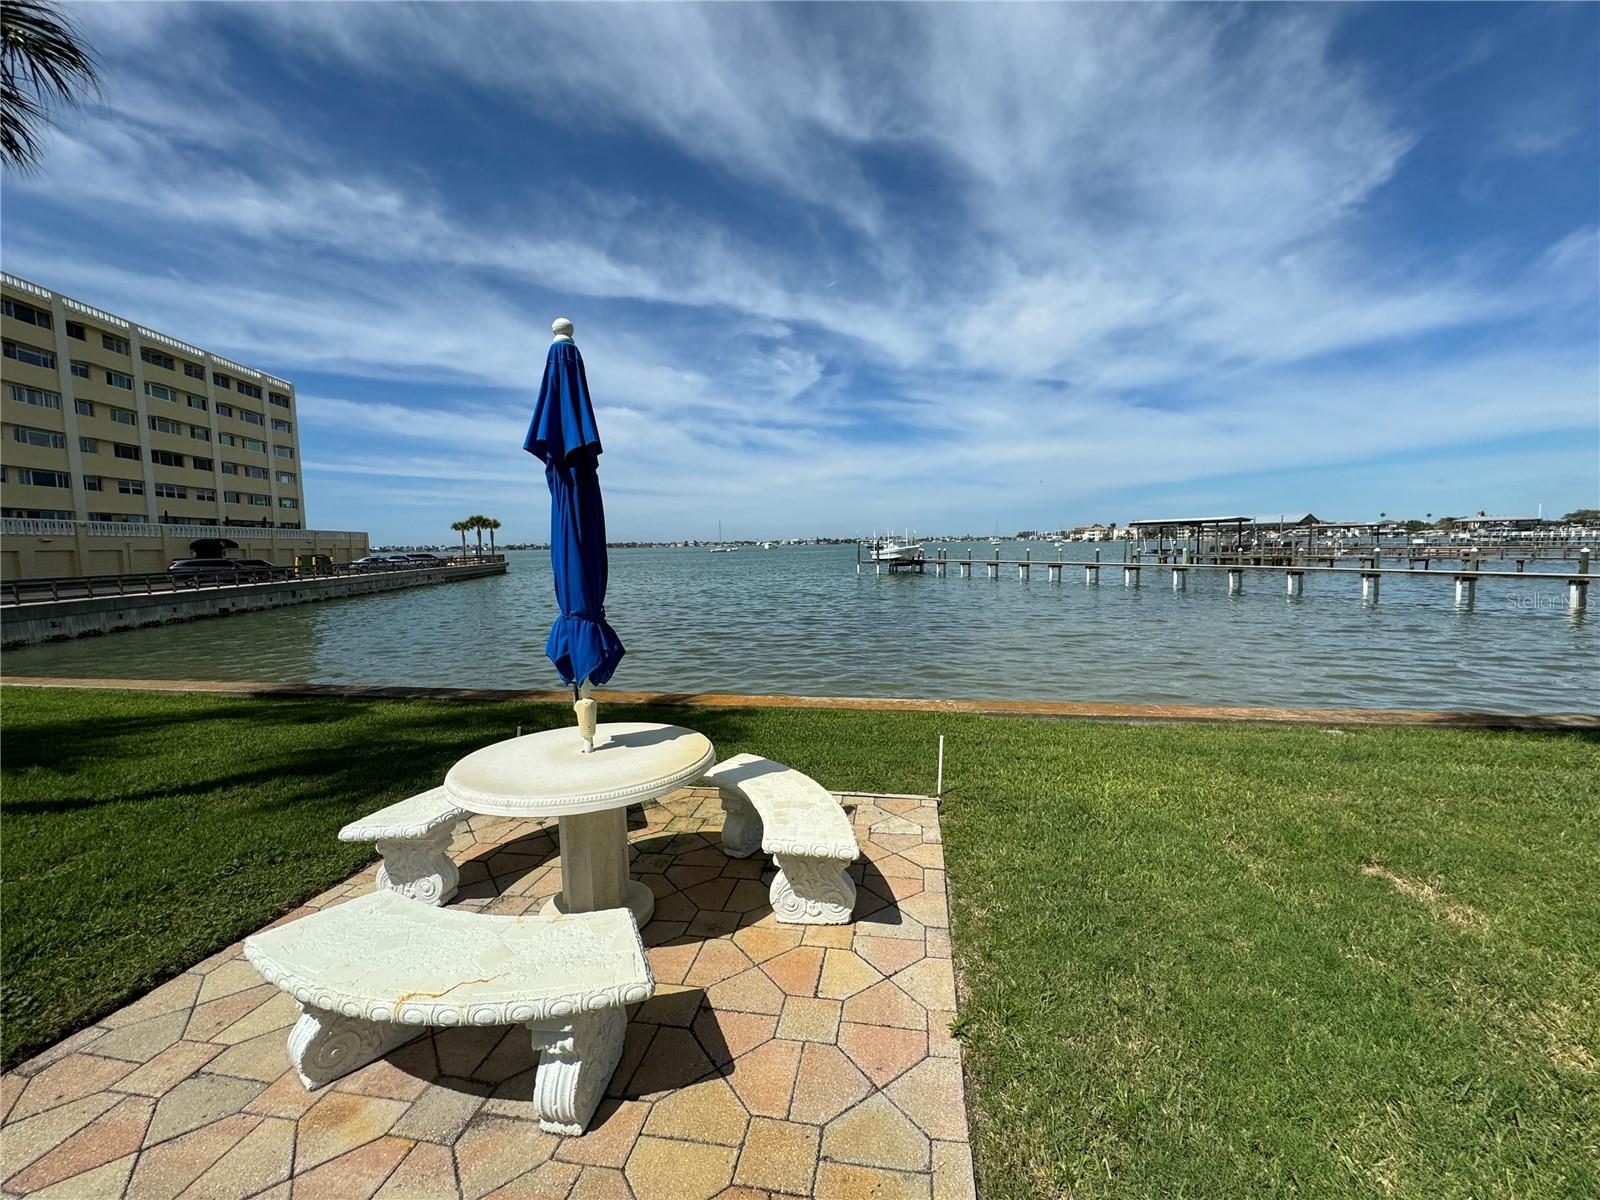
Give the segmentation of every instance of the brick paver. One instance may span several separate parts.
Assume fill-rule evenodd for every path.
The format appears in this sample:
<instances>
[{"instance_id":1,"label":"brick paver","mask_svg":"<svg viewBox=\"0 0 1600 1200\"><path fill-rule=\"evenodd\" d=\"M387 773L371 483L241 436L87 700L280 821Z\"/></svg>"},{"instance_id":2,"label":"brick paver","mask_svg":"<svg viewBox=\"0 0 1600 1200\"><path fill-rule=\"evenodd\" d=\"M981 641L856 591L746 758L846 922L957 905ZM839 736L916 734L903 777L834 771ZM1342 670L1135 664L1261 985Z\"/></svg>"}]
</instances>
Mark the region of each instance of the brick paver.
<instances>
[{"instance_id":1,"label":"brick paver","mask_svg":"<svg viewBox=\"0 0 1600 1200\"><path fill-rule=\"evenodd\" d=\"M657 894L656 918L642 931L659 992L631 1013L624 1059L586 1136L566 1139L540 1132L531 1105L535 1058L523 1029L437 1029L329 1087L308 1095L289 1070L284 1041L297 1013L286 995L263 984L234 945L0 1079L0 1197L78 1198L428 1200L840 1196L972 1197L959 1045L947 1034L956 1003L938 813L930 799L843 796L862 845L855 924L843 928L777 925L765 900L771 865L725 857L717 840L722 816L713 790L687 789L629 814L635 875ZM459 829L453 852L462 868L456 907L499 913L535 912L561 885L552 825L477 816ZM372 888L371 867L289 916L338 903Z\"/></svg>"}]
</instances>

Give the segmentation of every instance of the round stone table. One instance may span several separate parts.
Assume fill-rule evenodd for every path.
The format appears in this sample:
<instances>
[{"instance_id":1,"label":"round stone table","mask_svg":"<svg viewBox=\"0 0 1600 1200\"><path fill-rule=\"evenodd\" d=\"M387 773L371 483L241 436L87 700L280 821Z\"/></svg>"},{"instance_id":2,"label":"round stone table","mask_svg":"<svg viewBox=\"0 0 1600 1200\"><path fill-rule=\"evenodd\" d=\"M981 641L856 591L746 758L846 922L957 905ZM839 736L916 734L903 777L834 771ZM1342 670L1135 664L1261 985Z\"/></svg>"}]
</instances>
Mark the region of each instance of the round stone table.
<instances>
[{"instance_id":1,"label":"round stone table","mask_svg":"<svg viewBox=\"0 0 1600 1200\"><path fill-rule=\"evenodd\" d=\"M654 893L630 877L625 808L667 794L700 778L716 761L713 746L704 735L682 727L648 723L601 723L597 728L593 752L587 753L576 725L497 742L464 757L448 772L443 787L454 803L473 813L534 819L557 817L563 891L551 900L554 911L575 913L628 906L642 927L654 913Z\"/></svg>"}]
</instances>

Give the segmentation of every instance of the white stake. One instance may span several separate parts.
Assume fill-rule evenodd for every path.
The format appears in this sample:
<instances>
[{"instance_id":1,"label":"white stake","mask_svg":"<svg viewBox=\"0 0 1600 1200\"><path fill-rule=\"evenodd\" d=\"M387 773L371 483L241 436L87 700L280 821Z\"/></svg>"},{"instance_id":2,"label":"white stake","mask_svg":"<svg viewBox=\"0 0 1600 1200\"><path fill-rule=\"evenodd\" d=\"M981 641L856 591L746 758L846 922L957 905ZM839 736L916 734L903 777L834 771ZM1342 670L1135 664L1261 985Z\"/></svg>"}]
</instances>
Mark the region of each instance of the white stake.
<instances>
[{"instance_id":1,"label":"white stake","mask_svg":"<svg viewBox=\"0 0 1600 1200\"><path fill-rule=\"evenodd\" d=\"M944 735L940 735L938 745L938 756L935 798L942 798L943 763L944 759Z\"/></svg>"}]
</instances>

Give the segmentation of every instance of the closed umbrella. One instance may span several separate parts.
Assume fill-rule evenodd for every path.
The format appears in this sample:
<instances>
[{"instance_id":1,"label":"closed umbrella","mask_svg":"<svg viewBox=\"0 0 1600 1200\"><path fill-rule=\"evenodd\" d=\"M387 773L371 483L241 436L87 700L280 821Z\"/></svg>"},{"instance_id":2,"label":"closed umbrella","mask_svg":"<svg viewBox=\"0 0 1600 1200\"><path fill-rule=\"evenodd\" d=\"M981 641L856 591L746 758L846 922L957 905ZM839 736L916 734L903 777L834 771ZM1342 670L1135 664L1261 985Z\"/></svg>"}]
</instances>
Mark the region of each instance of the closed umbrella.
<instances>
[{"instance_id":1,"label":"closed umbrella","mask_svg":"<svg viewBox=\"0 0 1600 1200\"><path fill-rule=\"evenodd\" d=\"M595 703L590 697L590 688L607 683L625 652L621 640L605 619L607 576L606 532L596 463L602 448L594 417L581 354L572 339L572 322L559 317L552 325L553 335L537 403L524 448L544 462L551 499L551 565L560 614L553 622L545 650L564 682L575 687L575 709L586 750L592 749L595 727Z\"/></svg>"}]
</instances>

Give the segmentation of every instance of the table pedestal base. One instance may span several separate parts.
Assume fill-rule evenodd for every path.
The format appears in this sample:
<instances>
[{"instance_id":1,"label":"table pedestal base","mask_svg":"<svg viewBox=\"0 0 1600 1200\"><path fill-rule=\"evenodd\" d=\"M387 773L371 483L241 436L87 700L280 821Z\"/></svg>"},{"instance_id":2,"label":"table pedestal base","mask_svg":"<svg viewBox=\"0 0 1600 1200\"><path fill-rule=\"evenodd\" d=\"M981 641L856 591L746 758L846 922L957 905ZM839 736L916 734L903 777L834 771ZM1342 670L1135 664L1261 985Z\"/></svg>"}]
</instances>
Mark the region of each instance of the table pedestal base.
<instances>
[{"instance_id":1,"label":"table pedestal base","mask_svg":"<svg viewBox=\"0 0 1600 1200\"><path fill-rule=\"evenodd\" d=\"M559 848L563 890L546 905L545 913L586 912L622 907L629 907L640 927L650 920L654 909L654 895L646 886L630 879L626 813L622 807L558 818Z\"/></svg>"},{"instance_id":2,"label":"table pedestal base","mask_svg":"<svg viewBox=\"0 0 1600 1200\"><path fill-rule=\"evenodd\" d=\"M648 887L637 881L629 881L624 904L617 907L625 906L632 912L637 923L641 928L652 918L655 904L655 897ZM552 896L546 903L541 911L545 916L569 913L565 892Z\"/></svg>"}]
</instances>

